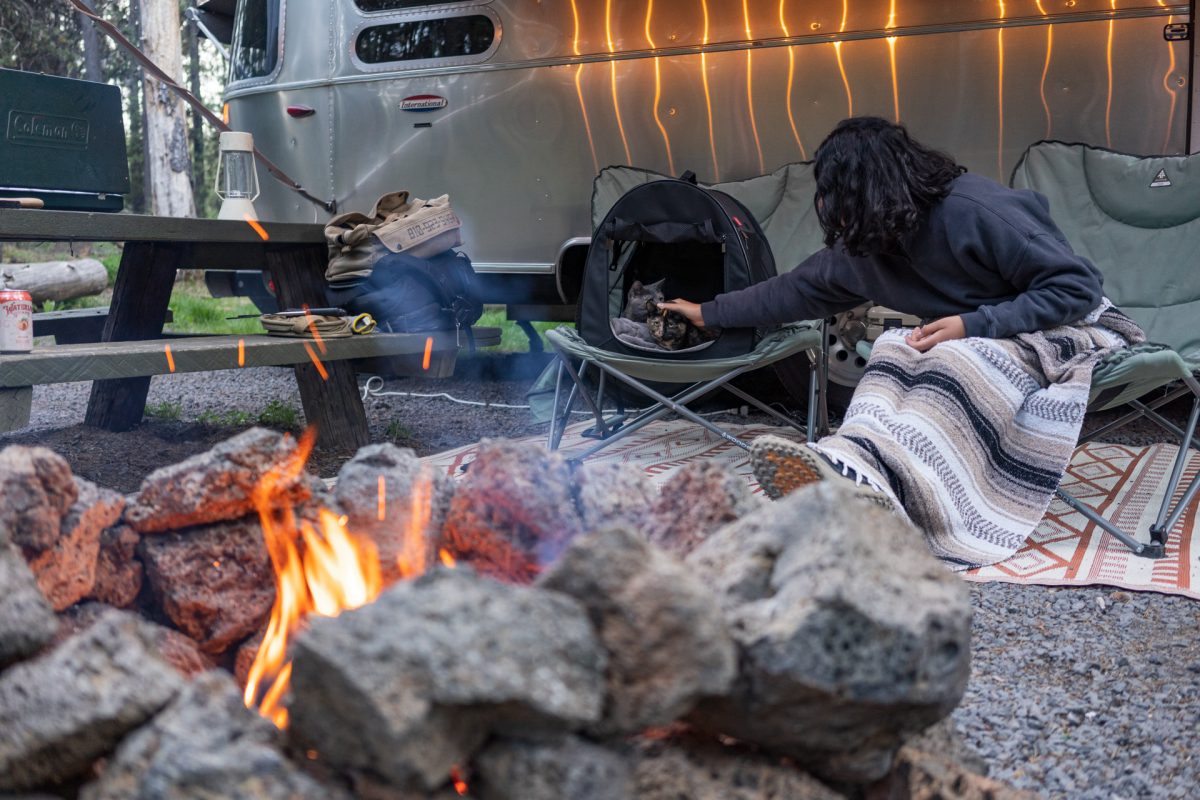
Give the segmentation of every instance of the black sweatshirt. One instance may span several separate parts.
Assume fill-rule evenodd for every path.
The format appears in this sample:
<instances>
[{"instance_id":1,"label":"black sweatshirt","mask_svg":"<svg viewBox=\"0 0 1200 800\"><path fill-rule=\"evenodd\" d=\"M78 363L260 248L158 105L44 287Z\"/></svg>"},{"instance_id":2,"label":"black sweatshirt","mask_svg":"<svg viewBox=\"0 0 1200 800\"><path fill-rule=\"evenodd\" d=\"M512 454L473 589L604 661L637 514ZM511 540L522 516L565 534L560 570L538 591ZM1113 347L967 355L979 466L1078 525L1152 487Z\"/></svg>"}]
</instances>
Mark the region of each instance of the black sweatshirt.
<instances>
[{"instance_id":1,"label":"black sweatshirt","mask_svg":"<svg viewBox=\"0 0 1200 800\"><path fill-rule=\"evenodd\" d=\"M1047 198L1029 190L1012 190L986 178L967 173L954 180L949 195L930 210L928 218L906 245L906 255L850 256L840 244L819 251L789 272L740 291L723 294L701 305L704 324L720 327L745 327L827 317L869 301L928 320L961 314L968 336L1002 338L1076 322L1097 306L1102 298L1102 276L1088 260L1075 254L1049 215Z\"/></svg>"}]
</instances>

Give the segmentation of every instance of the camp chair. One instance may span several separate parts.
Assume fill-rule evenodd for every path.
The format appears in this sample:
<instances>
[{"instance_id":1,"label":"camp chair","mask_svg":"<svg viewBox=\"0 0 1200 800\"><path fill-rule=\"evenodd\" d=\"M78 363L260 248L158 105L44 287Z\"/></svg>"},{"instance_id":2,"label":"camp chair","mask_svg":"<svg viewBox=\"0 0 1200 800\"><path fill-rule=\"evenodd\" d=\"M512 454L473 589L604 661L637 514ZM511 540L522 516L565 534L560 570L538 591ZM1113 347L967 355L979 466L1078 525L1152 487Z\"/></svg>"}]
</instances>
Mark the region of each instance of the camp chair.
<instances>
[{"instance_id":1,"label":"camp chair","mask_svg":"<svg viewBox=\"0 0 1200 800\"><path fill-rule=\"evenodd\" d=\"M1097 367L1093 379L1088 411L1108 410L1127 404L1131 411L1090 434L1082 441L1093 441L1137 419L1148 418L1180 439L1180 448L1159 513L1149 531L1150 543L1139 541L1060 488L1057 494L1070 506L1144 558L1163 558L1169 533L1200 490L1200 475L1192 480L1178 503L1170 503L1180 484L1200 415L1200 382L1195 378L1200 367L1200 275L1197 260L1200 249L1200 159L1193 157L1138 157L1080 144L1044 141L1031 145L1013 170L1012 187L1034 189L1049 198L1051 214L1075 250L1090 260L1104 273L1106 296L1144 328L1151 343L1121 351ZM1162 406L1191 392L1194 404L1184 431L1157 412ZM1147 403L1147 393L1169 386L1165 395Z\"/></svg>"},{"instance_id":2,"label":"camp chair","mask_svg":"<svg viewBox=\"0 0 1200 800\"><path fill-rule=\"evenodd\" d=\"M592 305L580 311L580 330L555 329L545 334L556 354L553 409L548 445L556 450L577 401L582 401L596 422L585 434L600 442L575 458L584 458L656 420L673 414L701 425L732 444L748 449L748 444L688 407L720 387L779 421L811 434L822 421L823 383L814 369L809 384L809 418L803 426L731 383L734 378L804 352L818 358L824 337L820 320L786 325L763 336L750 349L749 332L725 331L747 340L746 346L663 357L642 355L620 341L606 340L608 319L616 313L610 302L625 265L618 265L620 234L602 240L599 232L585 268L583 301L592 296ZM820 229L811 206L815 187L808 164L791 164L765 176L711 187L736 198L732 205L721 199L728 217L714 204L714 216L702 219L704 202L689 206L688 191L676 191L667 184L645 185L671 179L658 173L627 167L607 168L600 173L593 186L592 221L594 231L639 231L633 235L654 248L659 240L654 221L625 219L621 210L637 205L629 199L635 195L650 196L644 204L660 215L671 208L695 208L699 240L732 221L748 235L752 228L764 237L778 265L791 267L822 246ZM607 416L604 407L611 381L623 388L614 397L629 393L647 398L650 405L629 419L621 406ZM735 230L719 240L733 252L742 239ZM685 251L690 262L704 259L703 245ZM668 251L657 250L655 259L671 260ZM665 223L672 232L689 226ZM571 388L564 393L564 377L570 377Z\"/></svg>"}]
</instances>

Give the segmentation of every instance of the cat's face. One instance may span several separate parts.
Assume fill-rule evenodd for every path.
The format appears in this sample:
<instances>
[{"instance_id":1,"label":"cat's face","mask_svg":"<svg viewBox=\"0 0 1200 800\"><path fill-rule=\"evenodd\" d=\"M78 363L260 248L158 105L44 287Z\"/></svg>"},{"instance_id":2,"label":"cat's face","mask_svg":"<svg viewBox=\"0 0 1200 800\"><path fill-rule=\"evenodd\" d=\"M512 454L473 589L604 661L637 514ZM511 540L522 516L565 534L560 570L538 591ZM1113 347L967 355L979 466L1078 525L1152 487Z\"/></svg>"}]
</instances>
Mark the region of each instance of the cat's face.
<instances>
[{"instance_id":1,"label":"cat's face","mask_svg":"<svg viewBox=\"0 0 1200 800\"><path fill-rule=\"evenodd\" d=\"M661 311L649 317L648 324L652 337L665 348L671 350L676 350L687 346L689 326L687 319L679 313L671 311Z\"/></svg>"},{"instance_id":2,"label":"cat's face","mask_svg":"<svg viewBox=\"0 0 1200 800\"><path fill-rule=\"evenodd\" d=\"M643 284L639 281L634 281L628 293L626 305L622 316L637 322L648 322L648 316L658 312L657 303L665 301L663 291L664 279L652 284Z\"/></svg>"}]
</instances>

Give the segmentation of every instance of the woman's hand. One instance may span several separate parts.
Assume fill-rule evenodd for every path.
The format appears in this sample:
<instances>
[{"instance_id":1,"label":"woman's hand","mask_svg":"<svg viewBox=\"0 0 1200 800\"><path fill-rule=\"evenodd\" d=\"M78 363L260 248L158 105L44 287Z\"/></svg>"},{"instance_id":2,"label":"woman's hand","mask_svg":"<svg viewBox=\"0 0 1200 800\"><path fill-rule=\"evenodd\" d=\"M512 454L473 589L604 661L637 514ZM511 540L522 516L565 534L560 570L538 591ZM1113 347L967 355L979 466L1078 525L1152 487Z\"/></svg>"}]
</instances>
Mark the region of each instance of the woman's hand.
<instances>
[{"instance_id":1,"label":"woman's hand","mask_svg":"<svg viewBox=\"0 0 1200 800\"><path fill-rule=\"evenodd\" d=\"M942 342L957 339L965 338L965 327L961 316L953 316L939 319L914 329L906 338L906 342L917 351L925 352Z\"/></svg>"},{"instance_id":2,"label":"woman's hand","mask_svg":"<svg viewBox=\"0 0 1200 800\"><path fill-rule=\"evenodd\" d=\"M681 299L675 299L670 301L657 304L660 310L674 311L682 315L691 323L697 327L701 328L705 327L700 305L692 302Z\"/></svg>"}]
</instances>

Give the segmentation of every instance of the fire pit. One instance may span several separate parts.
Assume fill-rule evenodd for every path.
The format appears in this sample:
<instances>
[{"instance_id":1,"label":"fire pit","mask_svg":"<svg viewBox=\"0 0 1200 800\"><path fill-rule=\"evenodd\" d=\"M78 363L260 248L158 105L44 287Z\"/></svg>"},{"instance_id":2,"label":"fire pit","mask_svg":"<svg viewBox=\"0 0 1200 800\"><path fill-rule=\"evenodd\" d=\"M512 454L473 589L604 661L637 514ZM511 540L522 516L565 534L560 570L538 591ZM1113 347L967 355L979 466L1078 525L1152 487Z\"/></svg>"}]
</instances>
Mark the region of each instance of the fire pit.
<instances>
[{"instance_id":1,"label":"fire pit","mask_svg":"<svg viewBox=\"0 0 1200 800\"><path fill-rule=\"evenodd\" d=\"M948 798L1003 788L903 744L948 715L962 697L969 671L970 610L965 588L927 553L920 537L900 520L829 484L768 504L725 470L700 463L687 467L659 494L632 468L586 464L575 469L537 445L486 441L461 481L434 474L408 450L370 445L345 465L332 491L303 471L311 442L253 429L201 455L149 475L138 493L126 499L74 477L62 459L43 449L11 447L0 455L0 674L0 792L37 790L87 799L149 796L589 798L834 798L871 791L902 798L938 785Z\"/></svg>"}]
</instances>

